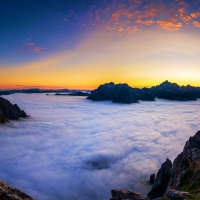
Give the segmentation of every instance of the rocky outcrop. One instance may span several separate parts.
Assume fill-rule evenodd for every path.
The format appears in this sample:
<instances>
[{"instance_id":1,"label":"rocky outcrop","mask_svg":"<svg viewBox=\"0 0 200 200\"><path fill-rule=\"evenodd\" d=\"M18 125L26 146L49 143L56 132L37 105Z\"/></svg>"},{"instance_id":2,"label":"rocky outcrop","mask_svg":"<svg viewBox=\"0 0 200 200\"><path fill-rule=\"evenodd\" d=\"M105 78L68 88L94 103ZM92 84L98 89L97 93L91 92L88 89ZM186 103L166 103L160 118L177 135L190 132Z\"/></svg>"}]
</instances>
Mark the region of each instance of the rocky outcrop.
<instances>
[{"instance_id":1,"label":"rocky outcrop","mask_svg":"<svg viewBox=\"0 0 200 200\"><path fill-rule=\"evenodd\" d=\"M1 97L0 98L0 123L4 123L8 121L9 120L16 120L20 118L18 117L26 118L27 116L27 115L22 109L21 111L17 104L12 104L7 100Z\"/></svg>"},{"instance_id":2,"label":"rocky outcrop","mask_svg":"<svg viewBox=\"0 0 200 200\"><path fill-rule=\"evenodd\" d=\"M88 99L95 101L111 100L112 101L116 103L124 103L128 104L133 103L137 103L140 101L138 100L154 101L155 96L154 95L149 89L145 88L144 89L132 88L127 84L115 84L112 82L110 83L108 83L101 85L96 89L90 92L92 93L88 96Z\"/></svg>"},{"instance_id":3,"label":"rocky outcrop","mask_svg":"<svg viewBox=\"0 0 200 200\"><path fill-rule=\"evenodd\" d=\"M111 191L112 197L110 200L133 200L131 199L138 200L149 200L147 199L149 198L145 197L139 193L133 191L125 190L115 190L117 189Z\"/></svg>"},{"instance_id":4,"label":"rocky outcrop","mask_svg":"<svg viewBox=\"0 0 200 200\"><path fill-rule=\"evenodd\" d=\"M171 176L172 164L172 163L168 158L161 166L161 167L158 172L152 188L150 192L148 193L147 197L151 199L157 198L163 196L164 196L166 190Z\"/></svg>"},{"instance_id":5,"label":"rocky outcrop","mask_svg":"<svg viewBox=\"0 0 200 200\"><path fill-rule=\"evenodd\" d=\"M188 141L187 141L183 150L175 159L172 166L172 162L168 159L163 163L157 174L153 185L151 190L148 194L147 197L150 199L200 199L200 130L192 137L190 137ZM126 199L133 200L137 199L133 196Z\"/></svg>"},{"instance_id":6,"label":"rocky outcrop","mask_svg":"<svg viewBox=\"0 0 200 200\"><path fill-rule=\"evenodd\" d=\"M15 188L13 188L8 185L4 182L0 180L0 200L34 200L33 198L21 191Z\"/></svg>"}]
</instances>

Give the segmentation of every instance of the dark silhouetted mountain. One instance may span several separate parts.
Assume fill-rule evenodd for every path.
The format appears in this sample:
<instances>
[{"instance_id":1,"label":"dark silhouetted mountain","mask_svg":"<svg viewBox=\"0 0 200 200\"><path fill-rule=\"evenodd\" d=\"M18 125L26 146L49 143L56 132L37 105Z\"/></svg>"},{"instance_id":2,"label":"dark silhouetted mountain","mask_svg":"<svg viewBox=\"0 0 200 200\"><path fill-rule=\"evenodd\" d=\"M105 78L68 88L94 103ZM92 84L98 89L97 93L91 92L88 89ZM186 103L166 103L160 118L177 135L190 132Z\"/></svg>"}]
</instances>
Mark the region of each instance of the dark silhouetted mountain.
<instances>
[{"instance_id":1,"label":"dark silhouetted mountain","mask_svg":"<svg viewBox=\"0 0 200 200\"><path fill-rule=\"evenodd\" d=\"M175 83L171 83L167 81L164 82L157 86L152 87L151 90L157 98L172 100L184 101L193 100L197 100L198 97L199 99L200 93L200 89L193 87L185 86L187 87L183 86L182 87Z\"/></svg>"},{"instance_id":2,"label":"dark silhouetted mountain","mask_svg":"<svg viewBox=\"0 0 200 200\"><path fill-rule=\"evenodd\" d=\"M143 88L141 89L137 88L133 88L129 86L126 84L115 84L112 82L101 85L96 89L90 92L92 93L88 96L88 99L95 101L112 100L113 102L120 103L137 103L140 101L138 100L147 101L155 101L155 98L167 99L168 100L189 101L197 100L197 98L200 98L200 87L194 87L189 85L187 86L180 86L177 84L166 81L157 86L153 86L152 88Z\"/></svg>"},{"instance_id":3,"label":"dark silhouetted mountain","mask_svg":"<svg viewBox=\"0 0 200 200\"><path fill-rule=\"evenodd\" d=\"M12 104L7 100L1 97L0 98L0 114L1 118L0 122L1 120L4 124L7 120L7 119L12 120L16 120L20 118L18 117L26 118L27 116L27 115L22 109L21 111L17 104Z\"/></svg>"},{"instance_id":4,"label":"dark silhouetted mountain","mask_svg":"<svg viewBox=\"0 0 200 200\"><path fill-rule=\"evenodd\" d=\"M128 84L116 84L116 85L112 82L111 82L99 86L98 88L92 91L88 98L89 99L95 101L111 100L112 101L116 103L125 103L129 104L132 103L136 103L140 102L137 100L141 100L154 101L154 93L153 93L148 89L144 88L144 89L131 88Z\"/></svg>"}]
</instances>

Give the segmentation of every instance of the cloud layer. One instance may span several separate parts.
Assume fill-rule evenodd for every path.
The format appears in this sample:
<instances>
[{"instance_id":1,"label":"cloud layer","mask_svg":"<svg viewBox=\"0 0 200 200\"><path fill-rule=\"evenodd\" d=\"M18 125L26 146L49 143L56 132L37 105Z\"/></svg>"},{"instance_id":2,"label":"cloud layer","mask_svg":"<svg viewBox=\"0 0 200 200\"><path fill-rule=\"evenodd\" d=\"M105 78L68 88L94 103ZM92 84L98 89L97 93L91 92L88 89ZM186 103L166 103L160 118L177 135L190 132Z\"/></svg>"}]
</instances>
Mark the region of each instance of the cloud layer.
<instances>
[{"instance_id":1,"label":"cloud layer","mask_svg":"<svg viewBox=\"0 0 200 200\"><path fill-rule=\"evenodd\" d=\"M108 102L93 102L81 97L70 97L39 94L15 94L6 96L11 102L16 103L29 114L32 116L28 119L22 119L16 122L12 122L0 127L0 134L1 138L0 143L1 148L0 155L0 178L7 182L7 183L24 191L37 199L44 200L73 199L90 200L94 199L101 200L110 198L110 190L114 188L136 190L145 194L149 191L149 187L147 183L148 177L153 173L157 172L160 165L167 157L173 160L182 149L188 137L194 134L200 127L198 116L200 109L200 101L192 102L175 102L160 100L153 102L142 102L139 104L125 105Z\"/></svg>"}]
</instances>

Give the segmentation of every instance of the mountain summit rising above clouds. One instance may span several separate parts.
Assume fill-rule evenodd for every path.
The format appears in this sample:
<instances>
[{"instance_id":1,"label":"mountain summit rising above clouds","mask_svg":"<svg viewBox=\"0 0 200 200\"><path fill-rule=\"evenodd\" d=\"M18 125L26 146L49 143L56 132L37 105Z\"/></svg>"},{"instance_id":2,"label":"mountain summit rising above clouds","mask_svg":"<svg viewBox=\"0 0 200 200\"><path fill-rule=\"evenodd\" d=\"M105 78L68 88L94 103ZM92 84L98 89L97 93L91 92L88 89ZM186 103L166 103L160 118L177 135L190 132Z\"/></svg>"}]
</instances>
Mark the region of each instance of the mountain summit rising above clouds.
<instances>
[{"instance_id":1,"label":"mountain summit rising above clouds","mask_svg":"<svg viewBox=\"0 0 200 200\"><path fill-rule=\"evenodd\" d=\"M113 102L122 103L138 103L140 99L141 100L146 101L154 101L156 97L157 98L172 100L185 101L197 100L197 98L200 98L200 87L194 87L189 85L185 86L179 86L178 84L165 81L159 85L151 87L152 88L142 88L142 89L130 87L128 84L114 84L113 82L104 84L99 86L98 88L92 91L88 98L88 99L96 101L108 100L112 100Z\"/></svg>"}]
</instances>

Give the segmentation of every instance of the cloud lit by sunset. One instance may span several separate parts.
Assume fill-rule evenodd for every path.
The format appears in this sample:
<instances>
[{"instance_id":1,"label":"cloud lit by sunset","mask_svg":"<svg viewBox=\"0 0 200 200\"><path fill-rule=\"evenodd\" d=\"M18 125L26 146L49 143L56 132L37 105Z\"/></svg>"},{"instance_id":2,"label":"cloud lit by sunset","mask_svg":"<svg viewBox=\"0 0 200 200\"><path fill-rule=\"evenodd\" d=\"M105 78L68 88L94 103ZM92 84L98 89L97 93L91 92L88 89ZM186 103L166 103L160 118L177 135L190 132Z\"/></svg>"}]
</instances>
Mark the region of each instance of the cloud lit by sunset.
<instances>
[{"instance_id":1,"label":"cloud lit by sunset","mask_svg":"<svg viewBox=\"0 0 200 200\"><path fill-rule=\"evenodd\" d=\"M92 1L72 1L74 2L61 1L57 2L52 0L47 4L40 1L29 2L25 3L21 1L4 1L0 9L1 14L0 23L2 28L0 40L1 44L0 57L0 89L17 88L21 86L33 87L38 85L47 88L59 87L62 88L79 88L92 89L103 83L112 81L116 83L127 83L133 87L149 87L159 83L167 79L182 84L200 85L200 70L199 66L200 60L200 48L199 32L200 30L200 1L177 0L173 1L157 0L153 1L149 0L123 0L119 1L107 0L99 2Z\"/></svg>"}]
</instances>

